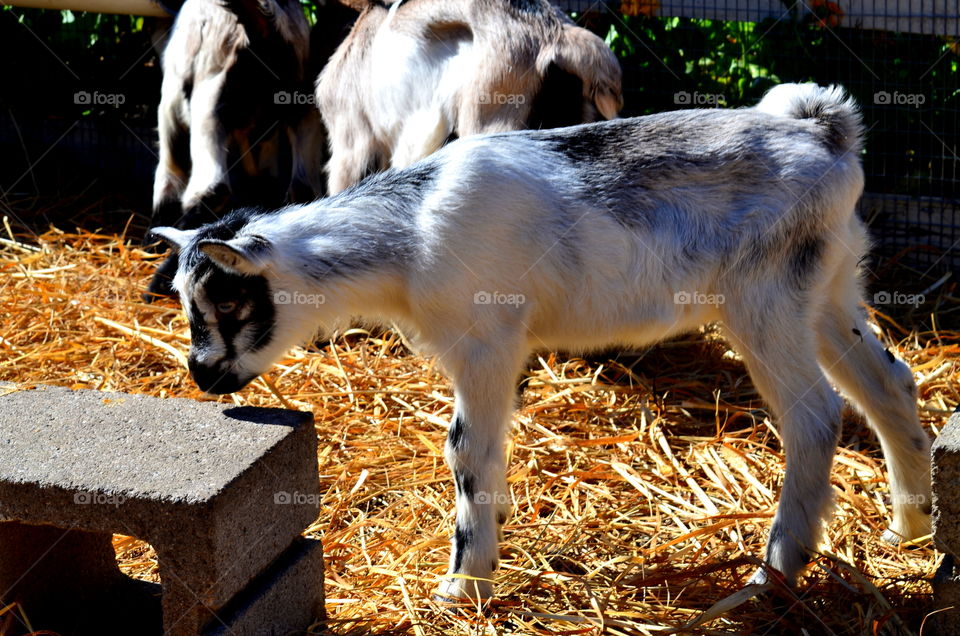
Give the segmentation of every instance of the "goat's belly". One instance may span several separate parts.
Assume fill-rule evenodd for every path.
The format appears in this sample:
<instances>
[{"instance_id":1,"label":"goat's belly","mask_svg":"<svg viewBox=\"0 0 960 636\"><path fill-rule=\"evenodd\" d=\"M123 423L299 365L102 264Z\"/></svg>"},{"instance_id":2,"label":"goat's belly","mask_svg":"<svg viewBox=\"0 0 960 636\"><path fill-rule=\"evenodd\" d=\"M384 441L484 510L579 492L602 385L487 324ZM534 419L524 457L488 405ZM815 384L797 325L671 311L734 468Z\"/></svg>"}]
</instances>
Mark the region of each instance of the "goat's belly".
<instances>
[{"instance_id":1,"label":"goat's belly","mask_svg":"<svg viewBox=\"0 0 960 636\"><path fill-rule=\"evenodd\" d=\"M527 337L530 348L573 351L588 351L623 345L638 346L647 346L720 319L718 308L710 305L687 303L681 297L676 304L632 312L633 315L619 316L587 315L581 316L575 311L567 313L558 312L549 317L528 323Z\"/></svg>"}]
</instances>

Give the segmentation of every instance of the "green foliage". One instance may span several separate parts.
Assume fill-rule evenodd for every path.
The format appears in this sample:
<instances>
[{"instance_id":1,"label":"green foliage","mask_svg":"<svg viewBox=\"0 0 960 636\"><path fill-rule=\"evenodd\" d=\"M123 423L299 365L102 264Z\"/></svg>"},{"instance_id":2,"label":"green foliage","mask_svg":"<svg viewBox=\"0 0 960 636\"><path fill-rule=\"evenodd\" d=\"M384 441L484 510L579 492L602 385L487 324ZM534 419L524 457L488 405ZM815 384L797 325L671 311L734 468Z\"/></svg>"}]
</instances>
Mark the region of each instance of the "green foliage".
<instances>
[{"instance_id":1,"label":"green foliage","mask_svg":"<svg viewBox=\"0 0 960 636\"><path fill-rule=\"evenodd\" d=\"M5 5L0 12L0 55L8 62L5 68L5 84L12 89L0 94L0 106L13 109L25 116L67 117L71 118L104 115L123 118L149 119L153 117L159 95L160 73L151 39L153 32L163 33L170 23L140 16L104 14L91 12L30 9ZM77 93L108 95L98 105L77 97Z\"/></svg>"},{"instance_id":2,"label":"green foliage","mask_svg":"<svg viewBox=\"0 0 960 636\"><path fill-rule=\"evenodd\" d=\"M1 10L13 13L20 24L36 32L40 38L44 34L55 35L58 41L80 44L87 48L96 48L108 52L130 34L144 31L144 16L119 15L66 10L56 11L37 11L4 5Z\"/></svg>"},{"instance_id":3,"label":"green foliage","mask_svg":"<svg viewBox=\"0 0 960 636\"><path fill-rule=\"evenodd\" d=\"M625 115L644 114L685 107L746 106L754 104L771 86L783 82L839 83L848 89L861 104L869 131L865 163L869 189L915 195L958 196L956 179L943 177L960 173L960 162L954 153L960 142L960 74L958 70L959 45L951 39L930 35L893 33L844 28L841 7L827 0L811 0L812 14L787 14L780 20L768 19L758 23L718 21L672 17L624 16L612 13L608 24L600 25L606 41L620 59L625 75Z\"/></svg>"},{"instance_id":4,"label":"green foliage","mask_svg":"<svg viewBox=\"0 0 960 636\"><path fill-rule=\"evenodd\" d=\"M663 92L664 87L670 87L672 93L684 92L715 96L717 105L738 106L754 103L770 87L782 81L778 71L782 57L792 54L786 50L782 41L767 41L768 24L673 17L656 18L624 16L610 25L605 40L627 69L652 80L638 82L639 92L646 97ZM821 32L811 32L803 39L796 33L792 42L793 48L800 49L816 45L824 38ZM644 98L643 112L655 112L664 108L663 99L655 97L651 102ZM809 77L795 77L793 81L813 79Z\"/></svg>"},{"instance_id":5,"label":"green foliage","mask_svg":"<svg viewBox=\"0 0 960 636\"><path fill-rule=\"evenodd\" d=\"M300 0L301 4L303 7L305 15L311 27L316 24L318 19L321 5L315 0Z\"/></svg>"}]
</instances>

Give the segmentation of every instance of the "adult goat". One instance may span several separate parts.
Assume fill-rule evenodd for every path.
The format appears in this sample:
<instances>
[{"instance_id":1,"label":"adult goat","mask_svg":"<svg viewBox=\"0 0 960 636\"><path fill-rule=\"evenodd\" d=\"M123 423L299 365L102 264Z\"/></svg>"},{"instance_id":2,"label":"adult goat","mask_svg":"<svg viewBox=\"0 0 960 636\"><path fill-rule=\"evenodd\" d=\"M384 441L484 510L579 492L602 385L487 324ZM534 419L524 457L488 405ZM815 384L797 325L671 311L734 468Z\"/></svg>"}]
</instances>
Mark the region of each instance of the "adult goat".
<instances>
[{"instance_id":1,"label":"adult goat","mask_svg":"<svg viewBox=\"0 0 960 636\"><path fill-rule=\"evenodd\" d=\"M328 193L337 193L368 174L391 167L403 167L434 152L451 137L528 128L549 128L613 118L622 105L620 68L615 56L599 37L577 25L547 0L411 0L391 4L369 1L351 31L322 72L317 85L317 102L329 135L330 153L328 168Z\"/></svg>"},{"instance_id":2,"label":"adult goat","mask_svg":"<svg viewBox=\"0 0 960 636\"><path fill-rule=\"evenodd\" d=\"M153 224L192 228L218 219L230 209L245 205L279 206L285 202L308 201L323 194L322 166L325 155L323 127L313 99L311 72L320 72L310 58L310 31L299 0L186 0L180 8L161 55L163 77L158 115L159 154L153 189ZM169 293L169 279L176 270L175 258L162 265L144 298ZM356 14L354 10L344 8L327 12L339 20L343 11Z\"/></svg>"}]
</instances>

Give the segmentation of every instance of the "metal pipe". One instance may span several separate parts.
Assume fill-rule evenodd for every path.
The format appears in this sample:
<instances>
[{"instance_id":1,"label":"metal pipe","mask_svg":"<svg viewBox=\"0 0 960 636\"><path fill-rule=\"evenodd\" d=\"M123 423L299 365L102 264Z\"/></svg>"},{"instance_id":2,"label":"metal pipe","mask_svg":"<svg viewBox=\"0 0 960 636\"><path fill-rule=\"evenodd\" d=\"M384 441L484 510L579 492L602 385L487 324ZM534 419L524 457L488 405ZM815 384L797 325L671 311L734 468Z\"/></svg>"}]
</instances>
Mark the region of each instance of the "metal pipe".
<instances>
[{"instance_id":1,"label":"metal pipe","mask_svg":"<svg viewBox=\"0 0 960 636\"><path fill-rule=\"evenodd\" d=\"M170 14L157 3L151 0L2 0L2 4L31 8L80 11L116 14L137 15L157 17L170 17Z\"/></svg>"}]
</instances>

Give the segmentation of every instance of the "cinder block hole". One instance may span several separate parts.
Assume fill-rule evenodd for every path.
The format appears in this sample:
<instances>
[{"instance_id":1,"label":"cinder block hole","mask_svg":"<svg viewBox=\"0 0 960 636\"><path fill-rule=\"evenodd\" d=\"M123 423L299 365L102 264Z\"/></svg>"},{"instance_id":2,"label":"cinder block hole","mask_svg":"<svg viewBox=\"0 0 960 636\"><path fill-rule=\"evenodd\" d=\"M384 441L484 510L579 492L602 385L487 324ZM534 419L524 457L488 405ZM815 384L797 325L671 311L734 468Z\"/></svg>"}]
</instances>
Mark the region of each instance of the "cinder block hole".
<instances>
[{"instance_id":1,"label":"cinder block hole","mask_svg":"<svg viewBox=\"0 0 960 636\"><path fill-rule=\"evenodd\" d=\"M148 544L133 538L10 521L0 523L0 610L0 636L21 636L28 633L54 633L64 636L115 636L134 634L149 636L162 634L161 589L154 550Z\"/></svg>"},{"instance_id":2,"label":"cinder block hole","mask_svg":"<svg viewBox=\"0 0 960 636\"><path fill-rule=\"evenodd\" d=\"M127 581L119 586L120 594L109 601L109 607L102 608L108 612L120 605L118 616L110 616L110 626L116 626L114 633L118 634L123 633L125 621L127 630L134 625L137 633L146 636L160 636L163 632L161 604L161 591L158 556L152 545L135 537L116 534L111 538L118 566Z\"/></svg>"},{"instance_id":3,"label":"cinder block hole","mask_svg":"<svg viewBox=\"0 0 960 636\"><path fill-rule=\"evenodd\" d=\"M154 583L160 583L158 559L156 552L150 544L135 537L115 534L112 541L120 570L132 579Z\"/></svg>"}]
</instances>

